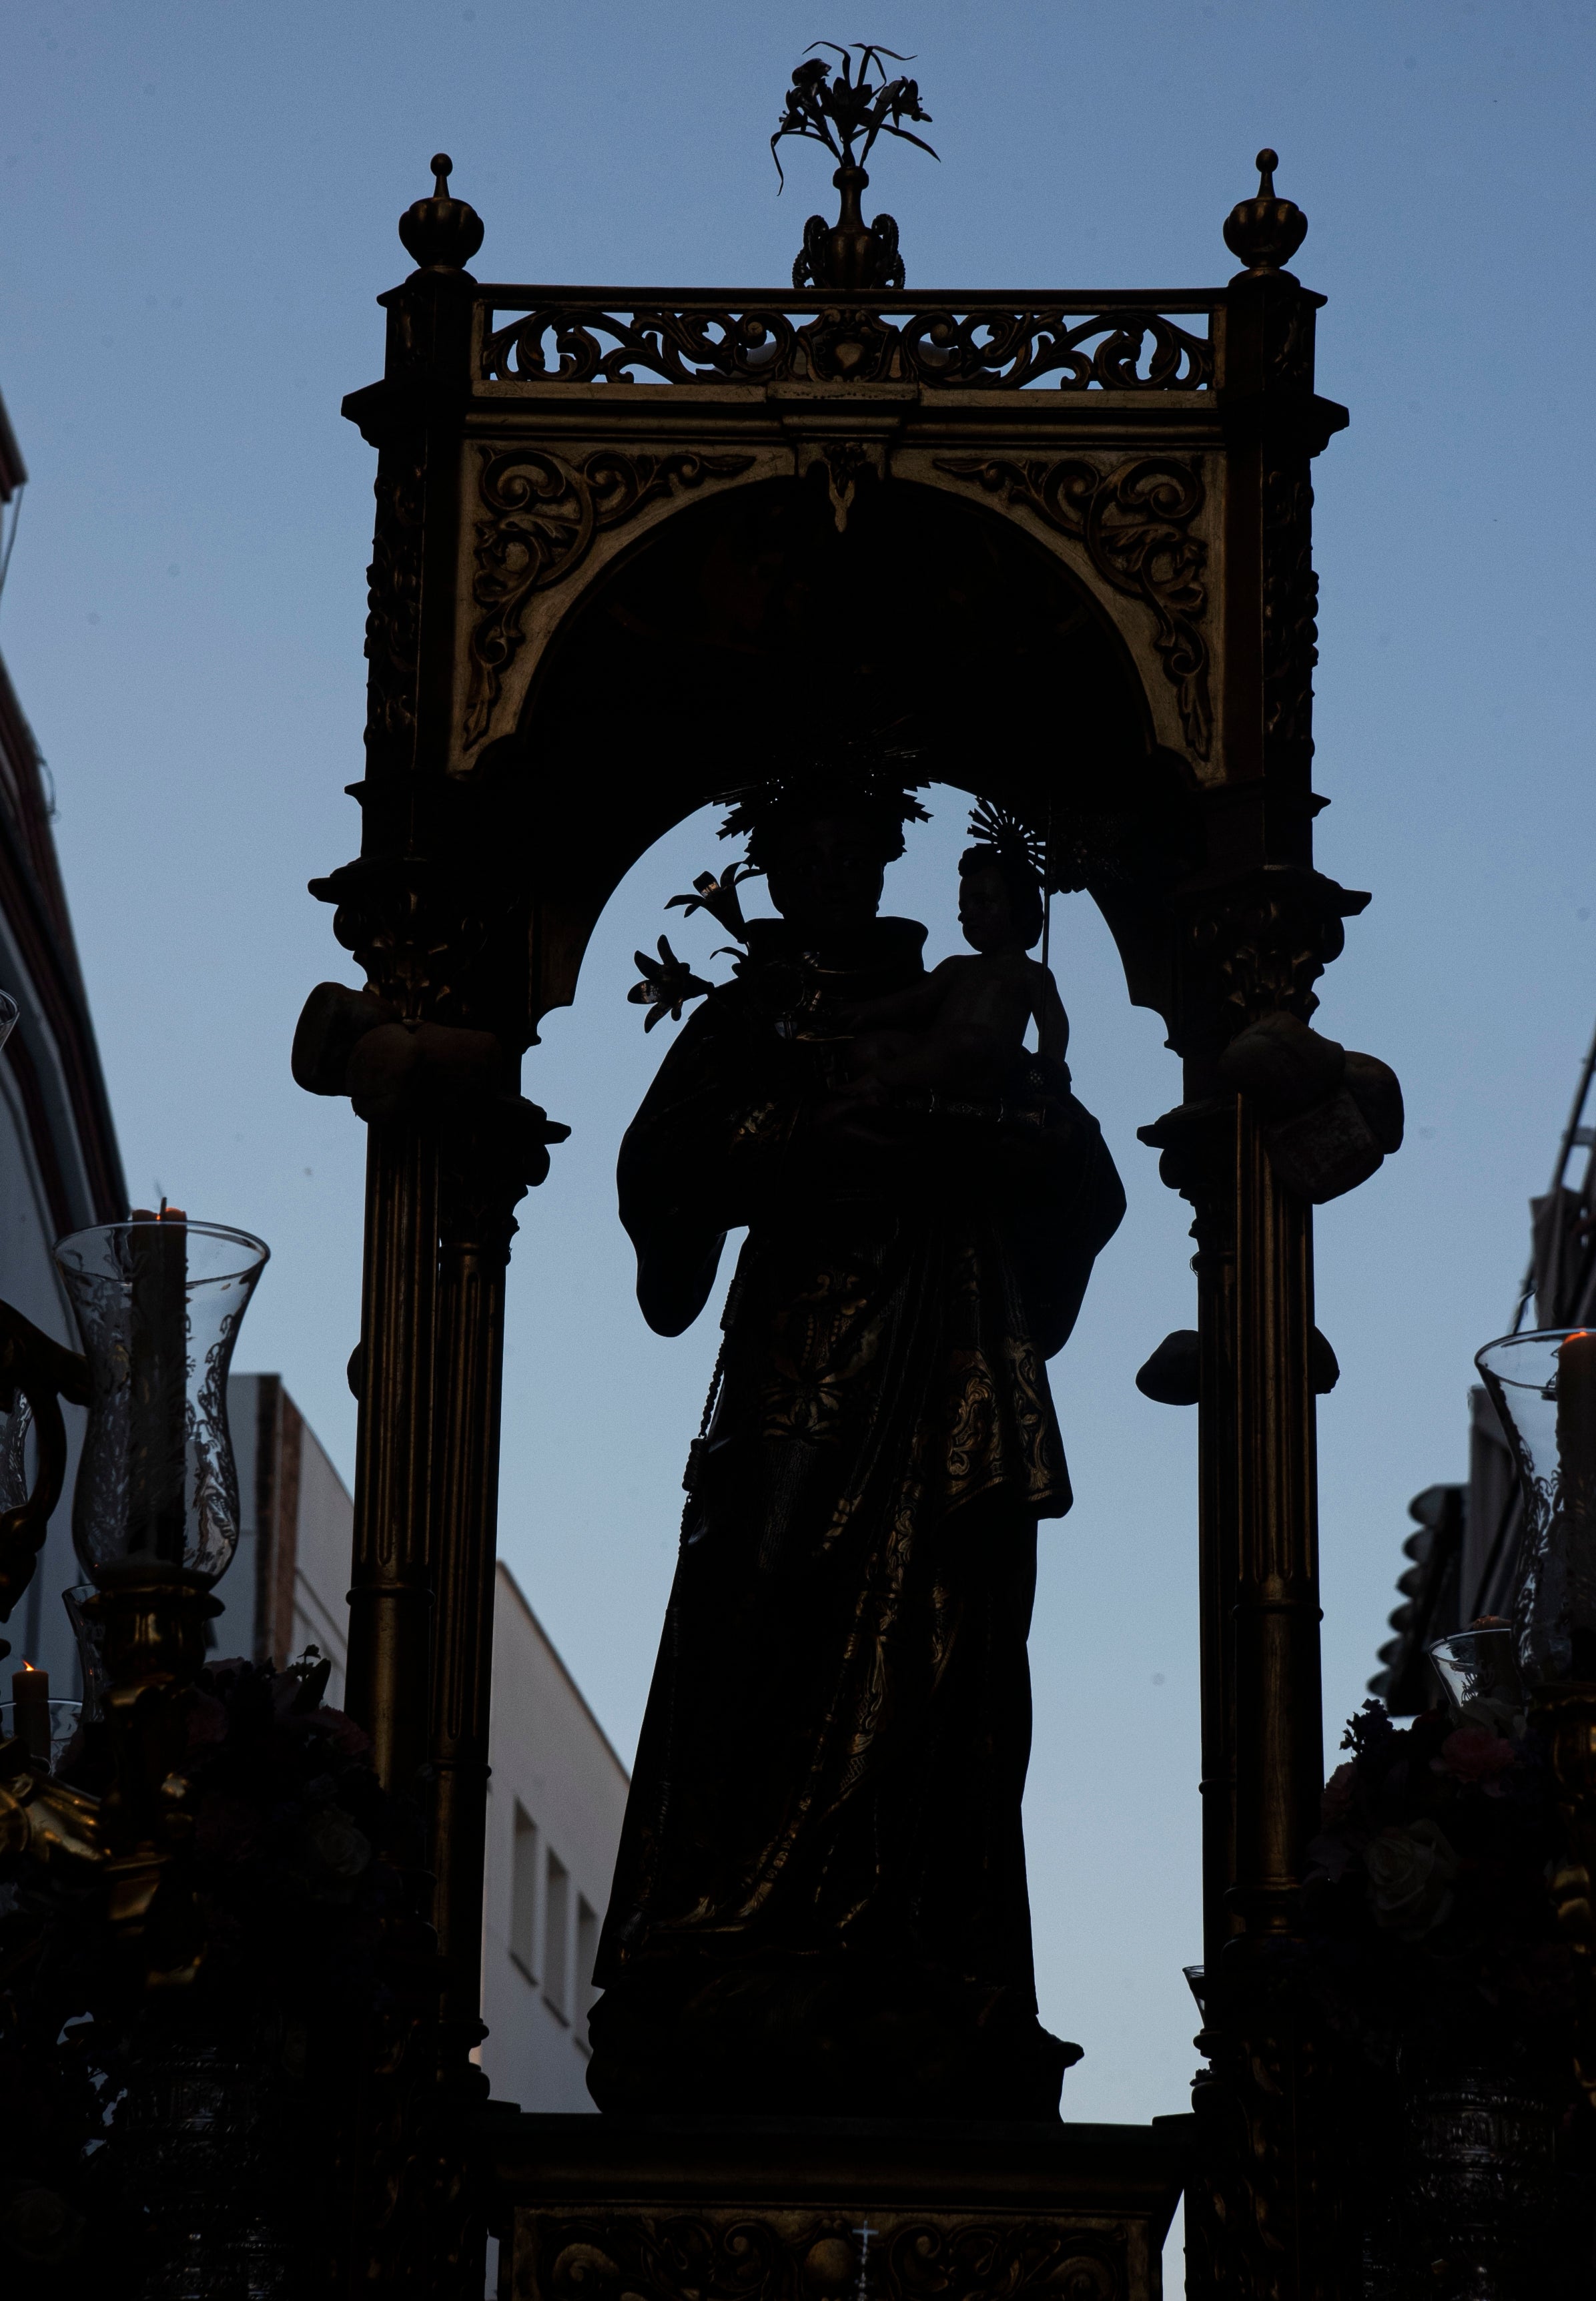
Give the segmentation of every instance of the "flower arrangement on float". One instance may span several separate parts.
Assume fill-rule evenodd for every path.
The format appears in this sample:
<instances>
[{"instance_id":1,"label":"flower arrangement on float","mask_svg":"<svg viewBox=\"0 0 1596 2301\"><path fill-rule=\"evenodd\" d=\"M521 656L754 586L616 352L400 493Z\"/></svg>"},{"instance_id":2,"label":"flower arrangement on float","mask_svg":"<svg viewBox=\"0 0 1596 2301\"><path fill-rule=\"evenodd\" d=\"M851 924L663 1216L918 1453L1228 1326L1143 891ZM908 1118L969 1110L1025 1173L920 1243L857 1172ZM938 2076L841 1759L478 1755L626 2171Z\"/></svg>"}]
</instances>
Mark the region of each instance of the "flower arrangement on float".
<instances>
[{"instance_id":1,"label":"flower arrangement on float","mask_svg":"<svg viewBox=\"0 0 1596 2301\"><path fill-rule=\"evenodd\" d=\"M73 1499L73 1539L89 1583L65 1596L83 1663L84 1704L51 1703L44 1671L19 1671L9 1737L0 1742L0 2288L8 2301L84 2301L112 2288L140 2297L211 2289L264 2295L330 2286L342 2229L366 2175L338 2105L380 2073L405 2083L409 2046L436 2012L439 1961L416 1895L423 1825L419 1805L382 1788L362 1730L325 1702L330 1666L312 1650L295 1663L207 1659L204 1638L239 1535L238 1487L225 1409L230 1354L267 1249L250 1234L191 1221L167 1205L61 1241L55 1251L85 1346L79 1360L9 1316L27 1349L8 1418L0 1415L0 1468L27 1465L18 1418L65 1389L90 1409ZM25 1514L0 1481L8 1527Z\"/></svg>"},{"instance_id":2,"label":"flower arrangement on float","mask_svg":"<svg viewBox=\"0 0 1596 2301\"><path fill-rule=\"evenodd\" d=\"M1448 1700L1400 1726L1374 1700L1349 1725L1341 1745L1349 1753L1328 1780L1311 1857L1308 1922L1316 1954L1316 1989L1328 2023L1370 2063L1503 2057L1525 2070L1566 2059L1575 1984L1573 1953L1558 1932L1544 1880L1560 1838L1556 1789L1543 1738L1528 1728L1512 1665L1512 1634L1505 1624L1484 1620L1433 1650Z\"/></svg>"},{"instance_id":3,"label":"flower arrangement on float","mask_svg":"<svg viewBox=\"0 0 1596 2301\"><path fill-rule=\"evenodd\" d=\"M1569 2297L1589 2291L1592 2200L1596 2185L1596 2016L1591 1878L1596 1872L1596 1330L1516 1333L1479 1351L1475 1360L1515 1457L1524 1520L1512 1624L1487 1617L1430 1648L1444 1700L1402 1727L1374 1702L1347 1728L1347 1757L1327 1783L1306 1900L1308 1979L1341 2086L1366 2292L1389 2301L1441 2292Z\"/></svg>"},{"instance_id":4,"label":"flower arrangement on float","mask_svg":"<svg viewBox=\"0 0 1596 2301\"><path fill-rule=\"evenodd\" d=\"M181 1873L205 1945L194 1982L165 2002L159 2044L150 2035L140 1960L108 1957L101 1891L93 1877L16 1854L0 1859L0 2255L21 2295L89 2296L140 2252L197 2179L225 2179L235 2209L237 2267L264 2277L306 2273L330 2247L319 2195L344 2143L329 2109L350 2074L396 2051L429 2008L430 1930L419 1920L405 1871L419 1859L419 1813L381 1789L361 1729L323 1702L330 1666L312 1651L283 1669L245 1660L213 1661L180 1697L182 1746L169 1792L190 1820ZM213 2103L211 2145L180 2156L152 2104L176 2086ZM110 1752L102 1726L86 1728L56 1770L89 1793L110 1787Z\"/></svg>"}]
</instances>

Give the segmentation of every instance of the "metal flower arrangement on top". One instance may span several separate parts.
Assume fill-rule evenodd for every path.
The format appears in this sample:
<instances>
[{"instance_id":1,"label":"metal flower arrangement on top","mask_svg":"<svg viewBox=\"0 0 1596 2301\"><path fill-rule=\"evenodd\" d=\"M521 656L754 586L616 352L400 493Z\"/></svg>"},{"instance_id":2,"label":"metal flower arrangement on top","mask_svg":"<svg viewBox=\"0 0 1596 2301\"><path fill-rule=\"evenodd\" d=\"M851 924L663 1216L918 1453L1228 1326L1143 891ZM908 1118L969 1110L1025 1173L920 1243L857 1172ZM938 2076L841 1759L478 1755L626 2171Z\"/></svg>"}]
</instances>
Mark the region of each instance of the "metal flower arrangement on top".
<instances>
[{"instance_id":1,"label":"metal flower arrangement on top","mask_svg":"<svg viewBox=\"0 0 1596 2301\"><path fill-rule=\"evenodd\" d=\"M806 220L801 253L793 264L792 286L843 289L902 289L907 284L896 220L883 213L865 226L859 199L869 180L864 163L883 130L938 158L935 149L903 124L907 119L930 124L931 116L921 105L916 81L904 76L873 83L867 75L882 70L882 60L914 61L873 44L851 44L857 54L856 78L848 49L829 42L816 42L842 60L836 68L816 56L795 68L781 119L771 139L773 156L784 183L776 145L790 135L822 143L839 163L832 182L841 194L840 213L834 227L818 213Z\"/></svg>"}]
</instances>

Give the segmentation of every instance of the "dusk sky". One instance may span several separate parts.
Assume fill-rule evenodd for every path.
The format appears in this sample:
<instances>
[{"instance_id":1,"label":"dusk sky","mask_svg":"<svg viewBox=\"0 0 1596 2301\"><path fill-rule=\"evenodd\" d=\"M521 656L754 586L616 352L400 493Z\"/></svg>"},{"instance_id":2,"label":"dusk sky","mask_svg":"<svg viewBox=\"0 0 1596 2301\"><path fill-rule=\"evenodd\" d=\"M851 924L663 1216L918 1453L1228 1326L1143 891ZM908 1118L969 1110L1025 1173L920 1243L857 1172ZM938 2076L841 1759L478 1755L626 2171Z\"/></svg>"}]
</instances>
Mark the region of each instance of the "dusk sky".
<instances>
[{"instance_id":1,"label":"dusk sky","mask_svg":"<svg viewBox=\"0 0 1596 2301\"><path fill-rule=\"evenodd\" d=\"M1375 898L1323 984L1322 1029L1394 1065L1408 1096L1408 1142L1370 1184L1317 1217L1319 1318L1343 1370L1320 1416L1327 1723L1333 1737L1376 1664L1415 1491L1464 1474L1472 1351L1507 1326L1596 1003L1596 850L1591 806L1592 8L1463 0L991 0L982 7L885 0L855 22L783 4L276 0L268 5L11 3L0 60L0 383L30 473L0 614L0 643L54 775L62 857L131 1190L263 1234L274 1256L244 1331L239 1365L279 1371L347 1477L352 1472L363 1130L344 1105L300 1094L288 1074L291 1031L310 985L354 973L305 883L355 852L373 459L338 404L381 369L380 293L409 268L393 228L441 146L488 229L478 272L501 280L781 283L808 212L831 197L822 155L796 148L781 198L767 146L790 68L814 37L866 34L915 55L940 164L900 146L878 153L870 198L900 221L910 286L1207 287L1233 270L1220 230L1266 142L1311 227L1295 269L1321 292L1318 388L1352 414L1316 466L1320 867ZM1054 1380L1078 1505L1043 1535L1029 1831L1043 2020L1088 2049L1065 2088L1067 2116L1140 2118L1184 2106L1194 2019L1179 1969L1199 1954L1194 1417L1141 1399L1132 1374L1166 1330L1195 1321L1186 1219L1134 1131L1180 1098L1158 1019L1132 1007L1104 925L1079 897L1057 906L1054 944L1079 1095L1101 1119L1131 1199ZM714 1312L673 1343L643 1327L612 1193L615 1145L665 1042L623 998L669 896L721 858L710 816L679 827L623 883L594 938L574 1007L550 1017L523 1085L573 1133L522 1214L513 1272L500 1547L623 1754L634 1742L672 1566L683 1459L714 1355ZM950 950L965 799L936 791L887 896ZM586 759L596 842L606 836L603 708ZM700 961L722 938L698 921L673 939Z\"/></svg>"}]
</instances>

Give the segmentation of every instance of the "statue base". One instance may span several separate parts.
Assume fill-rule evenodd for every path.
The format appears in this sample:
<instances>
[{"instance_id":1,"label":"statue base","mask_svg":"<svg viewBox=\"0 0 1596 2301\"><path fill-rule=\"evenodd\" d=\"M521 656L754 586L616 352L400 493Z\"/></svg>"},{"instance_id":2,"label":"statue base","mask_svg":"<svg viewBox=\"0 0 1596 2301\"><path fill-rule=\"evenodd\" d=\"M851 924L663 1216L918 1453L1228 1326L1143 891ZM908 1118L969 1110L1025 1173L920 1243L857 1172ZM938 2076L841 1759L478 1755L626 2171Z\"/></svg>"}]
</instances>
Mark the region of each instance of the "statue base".
<instances>
[{"instance_id":1,"label":"statue base","mask_svg":"<svg viewBox=\"0 0 1596 2301\"><path fill-rule=\"evenodd\" d=\"M500 2301L1161 2301L1161 2251L1182 2188L1193 2119L1171 2115L1147 2125L633 2117L497 2113L487 2120L483 2138L499 2252Z\"/></svg>"}]
</instances>

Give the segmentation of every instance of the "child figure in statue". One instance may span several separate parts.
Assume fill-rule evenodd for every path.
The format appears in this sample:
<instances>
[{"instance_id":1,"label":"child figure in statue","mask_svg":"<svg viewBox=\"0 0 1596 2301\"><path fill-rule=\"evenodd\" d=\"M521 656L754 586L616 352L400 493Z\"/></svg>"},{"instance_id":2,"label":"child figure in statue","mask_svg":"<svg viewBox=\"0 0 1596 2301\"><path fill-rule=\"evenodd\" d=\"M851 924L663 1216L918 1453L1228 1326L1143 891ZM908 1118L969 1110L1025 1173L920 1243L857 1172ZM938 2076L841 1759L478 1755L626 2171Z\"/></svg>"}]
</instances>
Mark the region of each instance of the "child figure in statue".
<instances>
[{"instance_id":1,"label":"child figure in statue","mask_svg":"<svg viewBox=\"0 0 1596 2301\"><path fill-rule=\"evenodd\" d=\"M976 956L948 958L910 989L852 1008L848 1014L856 1029L847 1093L851 1101L871 1105L924 1089L987 1100L1001 1094L1005 1079L1023 1055L1024 1033L1034 1017L1041 1058L1062 1068L1068 1041L1068 1019L1049 968L1027 956L1044 933L1044 900L1040 842L1015 818L984 804L973 813L970 826L976 842L960 858L959 925Z\"/></svg>"}]
</instances>

